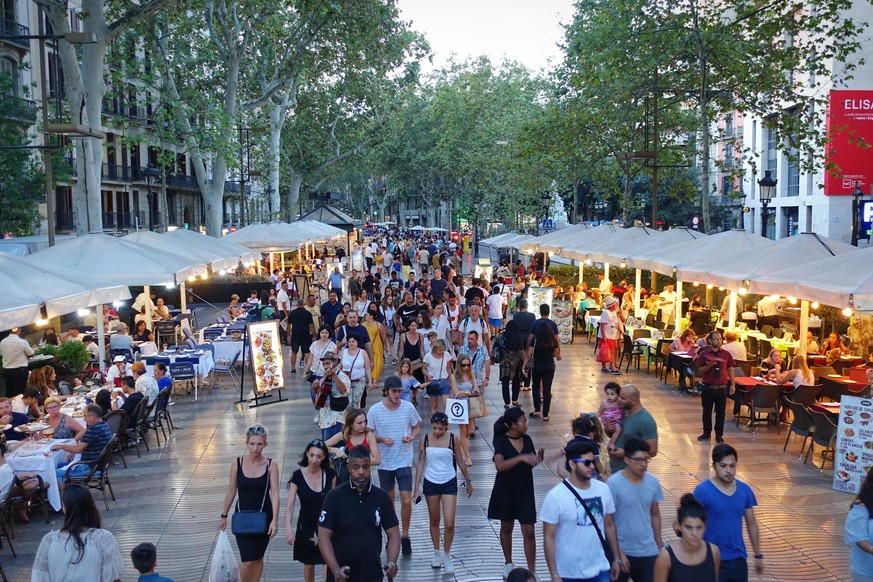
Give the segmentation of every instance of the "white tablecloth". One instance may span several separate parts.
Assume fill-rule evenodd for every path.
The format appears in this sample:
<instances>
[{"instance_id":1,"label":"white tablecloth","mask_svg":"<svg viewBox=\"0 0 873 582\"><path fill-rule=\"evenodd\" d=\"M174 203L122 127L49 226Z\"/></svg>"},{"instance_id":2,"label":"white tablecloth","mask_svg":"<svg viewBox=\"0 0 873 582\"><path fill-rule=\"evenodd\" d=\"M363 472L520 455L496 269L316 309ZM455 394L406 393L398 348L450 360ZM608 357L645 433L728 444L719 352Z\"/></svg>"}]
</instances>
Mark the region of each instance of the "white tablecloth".
<instances>
[{"instance_id":1,"label":"white tablecloth","mask_svg":"<svg viewBox=\"0 0 873 582\"><path fill-rule=\"evenodd\" d=\"M50 445L59 443L68 444L76 444L73 439L65 440L50 440L39 443L39 447L34 454L29 444L29 440L24 441L12 452L6 455L6 460L16 475L29 474L35 474L40 476L46 484L50 484L47 494L48 501L56 511L61 511L61 503L56 472L57 468L68 464L68 458L70 454L64 451L49 452ZM74 459L78 461L79 455L75 455Z\"/></svg>"},{"instance_id":2,"label":"white tablecloth","mask_svg":"<svg viewBox=\"0 0 873 582\"><path fill-rule=\"evenodd\" d=\"M171 363L175 363L178 358L194 358L194 366L198 376L194 378L195 395L195 401L198 397L199 381L205 381L215 366L215 360L210 351L206 350L188 354L183 353L179 354L164 355L158 354L159 357L169 357ZM147 374L153 374L153 366L147 365Z\"/></svg>"},{"instance_id":3,"label":"white tablecloth","mask_svg":"<svg viewBox=\"0 0 873 582\"><path fill-rule=\"evenodd\" d=\"M237 352L241 352L243 345L242 339L238 341L215 341L212 343L215 353L214 357L216 361L222 357L226 357L232 361ZM240 361L242 360L243 354L241 354Z\"/></svg>"}]
</instances>

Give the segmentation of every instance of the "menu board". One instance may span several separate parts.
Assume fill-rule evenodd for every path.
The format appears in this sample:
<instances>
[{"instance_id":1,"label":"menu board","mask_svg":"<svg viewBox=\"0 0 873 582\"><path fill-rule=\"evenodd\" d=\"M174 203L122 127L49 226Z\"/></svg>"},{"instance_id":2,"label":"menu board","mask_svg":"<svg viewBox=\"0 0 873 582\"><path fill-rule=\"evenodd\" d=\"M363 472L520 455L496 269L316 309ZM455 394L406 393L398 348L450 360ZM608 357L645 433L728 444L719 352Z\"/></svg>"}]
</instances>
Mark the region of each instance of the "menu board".
<instances>
[{"instance_id":1,"label":"menu board","mask_svg":"<svg viewBox=\"0 0 873 582\"><path fill-rule=\"evenodd\" d=\"M840 413L837 433L834 474L833 479L833 489L856 494L869 469L873 466L873 400L865 398L843 395L840 404Z\"/></svg>"},{"instance_id":2,"label":"menu board","mask_svg":"<svg viewBox=\"0 0 873 582\"><path fill-rule=\"evenodd\" d=\"M477 264L474 268L474 277L485 280L490 282L493 266L489 264Z\"/></svg>"},{"instance_id":3,"label":"menu board","mask_svg":"<svg viewBox=\"0 0 873 582\"><path fill-rule=\"evenodd\" d=\"M559 334L559 340L561 344L570 344L573 340L574 318L574 306L572 301L564 300L554 300L552 303L552 318L558 326Z\"/></svg>"},{"instance_id":4,"label":"menu board","mask_svg":"<svg viewBox=\"0 0 873 582\"><path fill-rule=\"evenodd\" d=\"M528 289L527 300L528 298L528 311L538 317L539 317L539 306L542 304L548 304L551 308L553 301L554 291L554 287L538 287L530 286Z\"/></svg>"},{"instance_id":5,"label":"menu board","mask_svg":"<svg viewBox=\"0 0 873 582\"><path fill-rule=\"evenodd\" d=\"M284 388L285 384L284 380L282 352L278 324L277 320L271 320L247 324L252 366L253 378L256 390L263 393L278 389Z\"/></svg>"}]
</instances>

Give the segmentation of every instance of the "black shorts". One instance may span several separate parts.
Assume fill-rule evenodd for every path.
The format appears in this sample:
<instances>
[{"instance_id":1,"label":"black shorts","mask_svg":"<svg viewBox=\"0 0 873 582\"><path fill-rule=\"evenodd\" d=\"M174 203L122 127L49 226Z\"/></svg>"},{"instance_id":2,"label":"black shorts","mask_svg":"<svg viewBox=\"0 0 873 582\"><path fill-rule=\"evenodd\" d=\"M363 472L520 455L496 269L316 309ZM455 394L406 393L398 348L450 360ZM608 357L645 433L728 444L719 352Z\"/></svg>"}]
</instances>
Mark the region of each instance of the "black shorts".
<instances>
[{"instance_id":1,"label":"black shorts","mask_svg":"<svg viewBox=\"0 0 873 582\"><path fill-rule=\"evenodd\" d=\"M291 338L291 349L292 353L296 353L299 349L303 354L309 354L312 341L311 337L301 337L299 338L292 335Z\"/></svg>"},{"instance_id":2,"label":"black shorts","mask_svg":"<svg viewBox=\"0 0 873 582\"><path fill-rule=\"evenodd\" d=\"M433 483L425 478L423 482L423 493L425 497L445 495L452 495L456 496L458 492L457 478L441 484Z\"/></svg>"}]
</instances>

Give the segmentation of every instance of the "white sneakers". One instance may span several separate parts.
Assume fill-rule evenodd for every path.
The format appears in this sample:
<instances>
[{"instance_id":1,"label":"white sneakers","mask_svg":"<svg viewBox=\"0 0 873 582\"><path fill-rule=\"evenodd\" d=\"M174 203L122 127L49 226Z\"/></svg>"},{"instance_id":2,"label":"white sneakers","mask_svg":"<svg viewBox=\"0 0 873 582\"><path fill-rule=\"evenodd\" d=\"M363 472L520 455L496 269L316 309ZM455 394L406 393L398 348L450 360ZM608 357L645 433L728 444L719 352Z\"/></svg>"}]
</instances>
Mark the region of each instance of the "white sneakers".
<instances>
[{"instance_id":1,"label":"white sneakers","mask_svg":"<svg viewBox=\"0 0 873 582\"><path fill-rule=\"evenodd\" d=\"M506 580L511 571L515 568L512 563L508 563L504 565L503 574L503 579Z\"/></svg>"},{"instance_id":2,"label":"white sneakers","mask_svg":"<svg viewBox=\"0 0 873 582\"><path fill-rule=\"evenodd\" d=\"M444 555L444 565L446 574L454 574L454 570L452 562L450 556L447 551Z\"/></svg>"},{"instance_id":3,"label":"white sneakers","mask_svg":"<svg viewBox=\"0 0 873 582\"><path fill-rule=\"evenodd\" d=\"M441 568L442 564L442 552L438 549L434 551L434 555L431 564L432 568L437 569Z\"/></svg>"}]
</instances>

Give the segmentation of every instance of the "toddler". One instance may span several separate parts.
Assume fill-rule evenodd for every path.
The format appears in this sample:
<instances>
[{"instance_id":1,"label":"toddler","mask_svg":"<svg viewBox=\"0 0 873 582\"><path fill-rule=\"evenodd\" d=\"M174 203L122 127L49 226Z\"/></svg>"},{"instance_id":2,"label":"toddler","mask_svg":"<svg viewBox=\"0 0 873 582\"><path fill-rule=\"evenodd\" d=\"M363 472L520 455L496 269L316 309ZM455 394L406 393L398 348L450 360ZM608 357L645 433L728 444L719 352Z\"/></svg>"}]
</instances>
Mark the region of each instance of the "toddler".
<instances>
[{"instance_id":1,"label":"toddler","mask_svg":"<svg viewBox=\"0 0 873 582\"><path fill-rule=\"evenodd\" d=\"M401 395L401 399L411 402L414 392L418 389L420 384L417 379L413 376L411 368L412 368L411 361L407 358L403 358L398 365L398 370L396 375L401 379L403 388Z\"/></svg>"},{"instance_id":2,"label":"toddler","mask_svg":"<svg viewBox=\"0 0 873 582\"><path fill-rule=\"evenodd\" d=\"M604 388L606 399L602 401L597 413L606 433L610 438L607 448L612 448L621 431L621 423L623 416L623 411L618 402L618 398L622 387L617 382L608 382Z\"/></svg>"}]
</instances>

